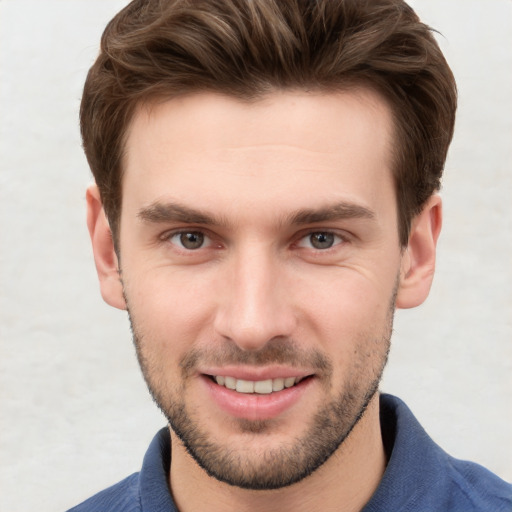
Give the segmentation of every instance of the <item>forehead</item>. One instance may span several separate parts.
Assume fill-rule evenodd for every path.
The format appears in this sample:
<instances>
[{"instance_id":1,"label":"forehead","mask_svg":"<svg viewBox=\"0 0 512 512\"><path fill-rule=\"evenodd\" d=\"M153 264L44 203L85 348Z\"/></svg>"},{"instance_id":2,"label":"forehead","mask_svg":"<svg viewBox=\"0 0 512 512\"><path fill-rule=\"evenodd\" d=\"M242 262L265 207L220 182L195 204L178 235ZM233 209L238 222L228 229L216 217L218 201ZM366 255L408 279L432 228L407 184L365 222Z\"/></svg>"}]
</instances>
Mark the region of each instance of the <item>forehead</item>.
<instances>
[{"instance_id":1,"label":"forehead","mask_svg":"<svg viewBox=\"0 0 512 512\"><path fill-rule=\"evenodd\" d=\"M333 93L275 92L252 103L213 93L204 93L181 97L139 108L127 132L123 182L123 207L141 208L156 201L171 200L227 215L241 213L236 207L257 208L270 214L279 210L310 207L335 200L348 200L370 207L372 202L387 202L394 197L391 168L392 117L388 104L377 94L366 89Z\"/></svg>"}]
</instances>

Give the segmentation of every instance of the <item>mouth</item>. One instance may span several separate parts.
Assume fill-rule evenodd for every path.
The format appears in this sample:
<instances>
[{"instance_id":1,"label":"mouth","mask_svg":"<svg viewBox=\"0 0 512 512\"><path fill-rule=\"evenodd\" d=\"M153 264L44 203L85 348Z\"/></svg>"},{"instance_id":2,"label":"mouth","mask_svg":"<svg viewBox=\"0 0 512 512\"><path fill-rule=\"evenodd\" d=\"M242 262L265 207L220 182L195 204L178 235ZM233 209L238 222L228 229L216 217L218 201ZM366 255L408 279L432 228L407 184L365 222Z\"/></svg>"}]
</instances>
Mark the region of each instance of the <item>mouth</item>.
<instances>
[{"instance_id":1,"label":"mouth","mask_svg":"<svg viewBox=\"0 0 512 512\"><path fill-rule=\"evenodd\" d=\"M253 381L251 380L238 379L231 376L218 375L216 376L209 376L211 380L220 386L222 386L230 390L245 394L257 394L266 395L278 392L296 386L302 381L311 377L312 376L301 376L269 379Z\"/></svg>"},{"instance_id":2,"label":"mouth","mask_svg":"<svg viewBox=\"0 0 512 512\"><path fill-rule=\"evenodd\" d=\"M202 373L200 381L204 383L214 406L218 408L229 416L249 420L265 420L278 417L294 407L308 391L312 389L313 384L316 379L314 374L299 374L294 376L290 371L279 372L261 371L262 375L257 375L258 371L235 370L231 373L227 368L225 375L220 371L213 371L206 373Z\"/></svg>"}]
</instances>

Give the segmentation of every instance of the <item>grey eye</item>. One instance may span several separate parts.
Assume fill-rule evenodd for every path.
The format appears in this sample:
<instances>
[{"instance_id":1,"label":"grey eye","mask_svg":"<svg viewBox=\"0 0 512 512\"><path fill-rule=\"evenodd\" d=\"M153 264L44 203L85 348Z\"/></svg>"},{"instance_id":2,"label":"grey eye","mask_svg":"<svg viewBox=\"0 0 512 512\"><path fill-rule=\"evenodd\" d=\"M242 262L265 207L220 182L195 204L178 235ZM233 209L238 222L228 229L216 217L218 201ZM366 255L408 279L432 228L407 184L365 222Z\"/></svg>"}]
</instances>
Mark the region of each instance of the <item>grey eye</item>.
<instances>
[{"instance_id":1,"label":"grey eye","mask_svg":"<svg viewBox=\"0 0 512 512\"><path fill-rule=\"evenodd\" d=\"M199 249L203 246L205 237L203 233L199 232L183 232L175 235L175 237L179 237L179 241L181 245L185 248L189 250Z\"/></svg>"},{"instance_id":2,"label":"grey eye","mask_svg":"<svg viewBox=\"0 0 512 512\"><path fill-rule=\"evenodd\" d=\"M316 249L326 249L330 248L334 245L336 237L333 233L325 232L317 232L309 235L309 239L312 247Z\"/></svg>"}]
</instances>

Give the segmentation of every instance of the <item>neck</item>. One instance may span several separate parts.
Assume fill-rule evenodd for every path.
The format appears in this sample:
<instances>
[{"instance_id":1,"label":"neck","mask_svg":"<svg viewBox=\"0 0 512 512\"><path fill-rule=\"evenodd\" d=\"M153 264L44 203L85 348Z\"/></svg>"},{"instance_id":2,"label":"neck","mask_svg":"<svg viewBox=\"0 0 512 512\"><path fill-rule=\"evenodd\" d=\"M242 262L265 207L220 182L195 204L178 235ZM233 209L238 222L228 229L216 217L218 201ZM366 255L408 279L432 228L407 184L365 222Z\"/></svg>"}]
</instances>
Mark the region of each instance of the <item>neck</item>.
<instances>
[{"instance_id":1,"label":"neck","mask_svg":"<svg viewBox=\"0 0 512 512\"><path fill-rule=\"evenodd\" d=\"M381 436L379 414L379 398L377 393L363 416L348 437L330 458L314 473L297 484L282 489L267 491L254 491L237 488L218 481L205 473L188 454L182 444L171 430L172 460L170 471L170 486L174 500L180 512L193 512L207 510L214 512L254 512L263 510L267 512L298 512L314 510L349 512L360 511L369 500L379 484L386 466L386 459Z\"/></svg>"}]
</instances>

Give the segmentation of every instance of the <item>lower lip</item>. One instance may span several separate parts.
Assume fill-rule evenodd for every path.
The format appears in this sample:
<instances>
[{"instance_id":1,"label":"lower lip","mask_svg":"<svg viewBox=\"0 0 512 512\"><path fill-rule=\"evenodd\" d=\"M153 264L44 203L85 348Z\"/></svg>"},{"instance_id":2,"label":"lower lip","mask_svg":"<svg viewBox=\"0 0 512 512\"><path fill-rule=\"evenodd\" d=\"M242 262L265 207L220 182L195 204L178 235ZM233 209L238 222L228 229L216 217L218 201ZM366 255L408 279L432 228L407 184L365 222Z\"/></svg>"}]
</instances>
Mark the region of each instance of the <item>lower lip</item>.
<instances>
[{"instance_id":1,"label":"lower lip","mask_svg":"<svg viewBox=\"0 0 512 512\"><path fill-rule=\"evenodd\" d=\"M219 385L212 381L210 377L202 376L202 380L205 384L212 399L223 411L236 418L251 420L255 421L272 419L282 414L294 406L300 399L312 383L313 379L311 377L303 380L298 384L278 392L274 392L270 394L251 394L240 393Z\"/></svg>"}]
</instances>

